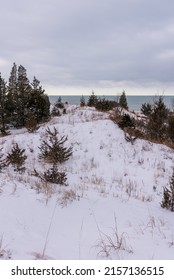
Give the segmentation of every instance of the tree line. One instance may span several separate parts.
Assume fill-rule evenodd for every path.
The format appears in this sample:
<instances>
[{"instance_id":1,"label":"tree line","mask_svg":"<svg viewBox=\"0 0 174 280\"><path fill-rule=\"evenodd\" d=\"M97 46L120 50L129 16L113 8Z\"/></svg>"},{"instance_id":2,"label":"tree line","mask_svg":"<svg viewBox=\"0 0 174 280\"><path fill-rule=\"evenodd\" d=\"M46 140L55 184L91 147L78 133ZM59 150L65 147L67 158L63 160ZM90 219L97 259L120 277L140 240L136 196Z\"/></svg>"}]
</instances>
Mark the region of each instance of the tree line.
<instances>
[{"instance_id":1,"label":"tree line","mask_svg":"<svg viewBox=\"0 0 174 280\"><path fill-rule=\"evenodd\" d=\"M50 104L48 96L45 93L45 91L40 84L40 82L35 76L32 82L30 82L27 76L27 70L21 65L18 67L15 62L13 64L8 82L3 79L0 72L0 130L1 134L6 134L9 127L20 128L26 126L31 120L35 120L36 124L49 118L50 110Z\"/></svg>"}]
</instances>

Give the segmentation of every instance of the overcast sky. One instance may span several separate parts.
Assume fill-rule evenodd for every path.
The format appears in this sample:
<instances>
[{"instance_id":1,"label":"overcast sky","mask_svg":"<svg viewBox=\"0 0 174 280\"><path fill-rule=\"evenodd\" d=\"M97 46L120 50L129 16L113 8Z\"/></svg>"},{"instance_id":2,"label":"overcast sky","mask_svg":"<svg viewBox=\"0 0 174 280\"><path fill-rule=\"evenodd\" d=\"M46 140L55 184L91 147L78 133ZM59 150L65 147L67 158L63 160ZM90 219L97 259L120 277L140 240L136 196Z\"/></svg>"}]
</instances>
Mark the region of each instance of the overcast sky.
<instances>
[{"instance_id":1,"label":"overcast sky","mask_svg":"<svg viewBox=\"0 0 174 280\"><path fill-rule=\"evenodd\" d=\"M14 61L18 65L22 64L26 68L30 80L35 75L49 94L62 93L71 94L89 94L92 89L100 92L102 88L107 93L117 93L120 89L138 88L151 89L150 93L155 94L154 90L164 91L170 95L174 88L174 0L32 0L28 1L20 0L0 0L0 71L3 77L7 80Z\"/></svg>"}]
</instances>

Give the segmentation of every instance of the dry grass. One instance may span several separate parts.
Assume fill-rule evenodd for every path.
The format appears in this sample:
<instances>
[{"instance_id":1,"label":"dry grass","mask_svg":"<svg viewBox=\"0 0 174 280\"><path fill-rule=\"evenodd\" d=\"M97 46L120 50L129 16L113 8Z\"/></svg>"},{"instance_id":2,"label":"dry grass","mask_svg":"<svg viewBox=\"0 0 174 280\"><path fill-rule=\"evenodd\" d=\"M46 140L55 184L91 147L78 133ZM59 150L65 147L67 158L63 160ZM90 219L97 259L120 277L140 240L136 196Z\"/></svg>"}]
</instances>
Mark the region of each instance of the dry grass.
<instances>
[{"instance_id":1,"label":"dry grass","mask_svg":"<svg viewBox=\"0 0 174 280\"><path fill-rule=\"evenodd\" d=\"M77 195L77 194L74 190L70 189L71 190L67 190L63 191L63 192L61 196L58 200L59 204L63 207L63 206L67 206L67 204L73 202L74 200L78 200L80 199L80 195Z\"/></svg>"},{"instance_id":2,"label":"dry grass","mask_svg":"<svg viewBox=\"0 0 174 280\"><path fill-rule=\"evenodd\" d=\"M116 216L114 226L112 229L112 234L111 236L100 231L99 227L97 223L98 232L99 230L100 239L97 244L96 246L98 250L98 254L97 255L103 258L111 259L113 258L122 259L123 257L120 253L120 252L133 253L132 247L127 245L128 234L124 232L120 233L119 233L117 225Z\"/></svg>"},{"instance_id":3,"label":"dry grass","mask_svg":"<svg viewBox=\"0 0 174 280\"><path fill-rule=\"evenodd\" d=\"M11 259L11 256L12 254L10 250L6 250L6 245L4 248L3 243L3 236L1 236L0 241L0 259Z\"/></svg>"}]
</instances>

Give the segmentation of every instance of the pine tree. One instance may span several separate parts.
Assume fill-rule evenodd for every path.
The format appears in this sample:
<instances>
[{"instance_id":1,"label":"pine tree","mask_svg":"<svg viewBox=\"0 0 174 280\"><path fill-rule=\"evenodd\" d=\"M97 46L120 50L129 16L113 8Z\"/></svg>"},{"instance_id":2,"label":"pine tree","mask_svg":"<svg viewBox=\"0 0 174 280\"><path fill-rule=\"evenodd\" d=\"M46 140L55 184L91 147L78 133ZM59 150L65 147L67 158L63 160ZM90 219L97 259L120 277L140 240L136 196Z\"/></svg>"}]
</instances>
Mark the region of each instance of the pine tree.
<instances>
[{"instance_id":1,"label":"pine tree","mask_svg":"<svg viewBox=\"0 0 174 280\"><path fill-rule=\"evenodd\" d=\"M19 148L18 144L16 143L13 147L10 153L7 154L6 160L6 164L8 165L12 164L11 165L14 167L15 171L23 172L25 169L24 164L27 157L25 154L25 149L23 149Z\"/></svg>"},{"instance_id":2,"label":"pine tree","mask_svg":"<svg viewBox=\"0 0 174 280\"><path fill-rule=\"evenodd\" d=\"M153 108L152 110L152 105L149 103L144 103L143 105L142 103L141 111L144 115L149 116L152 112Z\"/></svg>"},{"instance_id":3,"label":"pine tree","mask_svg":"<svg viewBox=\"0 0 174 280\"><path fill-rule=\"evenodd\" d=\"M49 99L40 85L40 81L35 78L35 76L31 85L27 76L27 72L25 68L21 65L17 68L17 66L14 62L10 75L9 82L7 89L7 101L6 103L7 117L9 124L10 124L17 128L25 126L29 119L31 115L38 121L36 122L44 121L48 119L50 115L50 104Z\"/></svg>"},{"instance_id":4,"label":"pine tree","mask_svg":"<svg viewBox=\"0 0 174 280\"><path fill-rule=\"evenodd\" d=\"M60 109L64 109L64 103L62 102L62 98L60 97L58 97L57 102L56 100L55 107L56 107Z\"/></svg>"},{"instance_id":5,"label":"pine tree","mask_svg":"<svg viewBox=\"0 0 174 280\"><path fill-rule=\"evenodd\" d=\"M37 121L37 122L44 121L48 119L50 115L50 102L48 96L46 95L44 90L40 84L40 82L35 76L31 85L31 90L28 101L27 108L28 111L33 113Z\"/></svg>"},{"instance_id":6,"label":"pine tree","mask_svg":"<svg viewBox=\"0 0 174 280\"><path fill-rule=\"evenodd\" d=\"M18 68L18 78L17 83L18 95L17 114L18 118L17 119L17 127L21 127L25 126L26 122L26 117L28 113L28 111L27 109L30 96L31 92L31 87L29 81L29 80L27 77L27 72L25 68L21 65Z\"/></svg>"},{"instance_id":7,"label":"pine tree","mask_svg":"<svg viewBox=\"0 0 174 280\"><path fill-rule=\"evenodd\" d=\"M58 97L58 98L53 107L51 113L52 116L60 116L62 111L63 114L65 110L66 110L64 106L64 102L63 104L61 97Z\"/></svg>"},{"instance_id":8,"label":"pine tree","mask_svg":"<svg viewBox=\"0 0 174 280\"><path fill-rule=\"evenodd\" d=\"M82 95L80 99L80 106L83 107L86 105L85 99L83 95Z\"/></svg>"},{"instance_id":9,"label":"pine tree","mask_svg":"<svg viewBox=\"0 0 174 280\"><path fill-rule=\"evenodd\" d=\"M62 172L58 171L57 165L55 164L53 164L52 167L50 167L47 171L46 170L43 174L38 172L34 169L34 175L38 177L42 180L46 182L52 183L55 184L66 185L67 177L66 173L64 172Z\"/></svg>"},{"instance_id":10,"label":"pine tree","mask_svg":"<svg viewBox=\"0 0 174 280\"><path fill-rule=\"evenodd\" d=\"M148 132L154 140L155 139L160 140L165 138L166 136L166 132L167 128L166 123L168 116L169 111L164 103L163 98L160 96L157 101L154 102L153 110L149 117L149 120L147 128Z\"/></svg>"},{"instance_id":11,"label":"pine tree","mask_svg":"<svg viewBox=\"0 0 174 280\"><path fill-rule=\"evenodd\" d=\"M8 88L8 93L15 102L16 97L18 93L17 84L18 84L17 77L17 67L16 63L13 63L13 65L12 69L10 73Z\"/></svg>"},{"instance_id":12,"label":"pine tree","mask_svg":"<svg viewBox=\"0 0 174 280\"><path fill-rule=\"evenodd\" d=\"M13 65L12 69L10 73L9 81L7 89L7 100L8 100L6 105L8 117L9 122L15 125L16 123L17 113L17 109L19 105L18 104L18 96L17 79L17 66L14 62Z\"/></svg>"},{"instance_id":13,"label":"pine tree","mask_svg":"<svg viewBox=\"0 0 174 280\"><path fill-rule=\"evenodd\" d=\"M59 140L58 137L58 132L56 128L54 126L54 130L52 132L49 127L46 130L47 135L46 140L43 140L40 147L39 148L41 152L39 156L40 159L43 159L49 162L54 164L59 163L61 163L69 159L69 158L72 154L72 147L67 148L63 146L67 140L67 136L62 136Z\"/></svg>"},{"instance_id":14,"label":"pine tree","mask_svg":"<svg viewBox=\"0 0 174 280\"><path fill-rule=\"evenodd\" d=\"M6 135L7 133L6 128L7 130L7 110L6 106L7 102L7 97L6 92L7 94L7 89L5 80L1 77L1 72L0 75L0 128L1 134Z\"/></svg>"},{"instance_id":15,"label":"pine tree","mask_svg":"<svg viewBox=\"0 0 174 280\"><path fill-rule=\"evenodd\" d=\"M128 110L128 105L125 91L123 91L119 99L119 106L127 110Z\"/></svg>"},{"instance_id":16,"label":"pine tree","mask_svg":"<svg viewBox=\"0 0 174 280\"><path fill-rule=\"evenodd\" d=\"M87 105L87 106L91 107L95 107L98 101L98 99L93 90L92 93L88 100Z\"/></svg>"},{"instance_id":17,"label":"pine tree","mask_svg":"<svg viewBox=\"0 0 174 280\"><path fill-rule=\"evenodd\" d=\"M170 115L172 116L169 116L168 122L168 126L167 131L169 139L174 143L174 115Z\"/></svg>"},{"instance_id":18,"label":"pine tree","mask_svg":"<svg viewBox=\"0 0 174 280\"><path fill-rule=\"evenodd\" d=\"M55 164L53 164L53 166L51 168L44 172L43 176L43 180L47 182L53 183L55 184L66 185L67 177L66 173L64 172L60 172Z\"/></svg>"}]
</instances>

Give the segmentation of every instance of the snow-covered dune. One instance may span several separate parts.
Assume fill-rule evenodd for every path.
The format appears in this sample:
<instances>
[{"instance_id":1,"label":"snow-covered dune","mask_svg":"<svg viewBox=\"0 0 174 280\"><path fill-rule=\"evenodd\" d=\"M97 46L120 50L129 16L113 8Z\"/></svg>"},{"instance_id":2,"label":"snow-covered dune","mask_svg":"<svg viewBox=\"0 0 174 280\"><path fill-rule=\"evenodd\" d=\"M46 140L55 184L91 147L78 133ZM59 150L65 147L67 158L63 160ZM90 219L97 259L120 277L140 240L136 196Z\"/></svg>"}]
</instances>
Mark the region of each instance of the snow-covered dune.
<instances>
[{"instance_id":1,"label":"snow-covered dune","mask_svg":"<svg viewBox=\"0 0 174 280\"><path fill-rule=\"evenodd\" d=\"M0 258L25 259L35 259L39 258L54 259L99 259L103 258L122 259L173 259L174 253L174 214L160 207L163 193L163 187L168 185L174 163L174 151L163 145L155 144L146 141L137 139L133 145L125 140L124 133L109 118L108 114L99 112L92 108L80 108L76 106L70 106L67 110L67 115L52 118L49 123L44 124L34 133L30 133L25 129L12 131L10 135L0 139L0 144L3 149L1 153L5 156L11 149L15 142L26 151L27 159L25 164L26 170L22 175L15 171L9 166L3 169L0 174ZM67 172L67 186L46 184L33 175L34 168L42 173L50 166L38 158L40 143L48 126L52 130L55 126L60 135L68 135L66 146L73 146L73 155L64 163L60 165L60 171Z\"/></svg>"}]
</instances>

